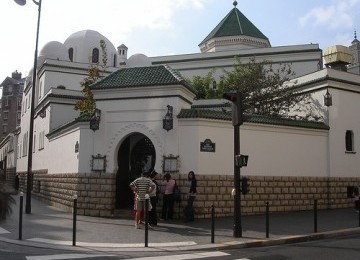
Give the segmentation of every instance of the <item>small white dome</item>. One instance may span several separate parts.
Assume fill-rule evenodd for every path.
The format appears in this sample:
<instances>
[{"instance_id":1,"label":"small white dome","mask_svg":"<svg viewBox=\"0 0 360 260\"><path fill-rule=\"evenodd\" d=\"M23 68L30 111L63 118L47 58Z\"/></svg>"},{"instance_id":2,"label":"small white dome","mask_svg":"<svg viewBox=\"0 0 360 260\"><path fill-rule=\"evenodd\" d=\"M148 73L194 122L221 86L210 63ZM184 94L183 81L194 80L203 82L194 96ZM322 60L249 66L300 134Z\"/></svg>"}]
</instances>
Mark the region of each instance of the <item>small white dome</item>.
<instances>
[{"instance_id":1,"label":"small white dome","mask_svg":"<svg viewBox=\"0 0 360 260\"><path fill-rule=\"evenodd\" d=\"M66 61L70 61L69 58L68 51L64 44L60 43L62 42L54 41L50 41L52 42L48 42L41 50L39 55L39 59L43 59L41 60L48 59L52 59Z\"/></svg>"},{"instance_id":2,"label":"small white dome","mask_svg":"<svg viewBox=\"0 0 360 260\"><path fill-rule=\"evenodd\" d=\"M106 43L107 60L108 58L107 66L112 66L116 65L117 52L114 46L107 38L96 31L90 30L85 30L76 32L69 36L64 43L64 44L68 50L71 48L73 49L73 62L87 63L91 62L92 52L93 54L93 49L97 48L99 52L99 61L101 62L103 55L102 50L100 44L101 39Z\"/></svg>"},{"instance_id":3,"label":"small white dome","mask_svg":"<svg viewBox=\"0 0 360 260\"><path fill-rule=\"evenodd\" d=\"M146 55L138 53L140 54L135 54L130 57L126 62L127 66L130 67L145 67L152 66L151 60L146 56Z\"/></svg>"}]
</instances>

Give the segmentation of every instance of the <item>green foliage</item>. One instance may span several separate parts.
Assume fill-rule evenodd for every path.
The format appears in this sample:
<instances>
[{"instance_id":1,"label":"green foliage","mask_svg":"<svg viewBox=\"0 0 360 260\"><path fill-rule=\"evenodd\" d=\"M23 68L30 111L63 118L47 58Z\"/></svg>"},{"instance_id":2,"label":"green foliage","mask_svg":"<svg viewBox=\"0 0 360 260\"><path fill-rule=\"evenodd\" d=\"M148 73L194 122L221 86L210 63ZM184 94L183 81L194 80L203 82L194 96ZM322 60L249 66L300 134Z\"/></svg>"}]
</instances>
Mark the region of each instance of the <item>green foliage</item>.
<instances>
[{"instance_id":1,"label":"green foliage","mask_svg":"<svg viewBox=\"0 0 360 260\"><path fill-rule=\"evenodd\" d=\"M291 87L288 83L295 75L289 64L278 64L274 65L270 62L266 61L257 62L254 57L247 63L242 63L238 57L231 71L223 71L224 75L214 90L212 87L214 79L214 70L204 77L196 76L190 82L198 92L196 98L198 99L221 98L225 92L241 92L243 97L244 113L272 116L297 119L309 119L317 121L320 118L314 110L314 103L309 94L300 92L294 81Z\"/></svg>"},{"instance_id":2,"label":"green foliage","mask_svg":"<svg viewBox=\"0 0 360 260\"><path fill-rule=\"evenodd\" d=\"M198 76L194 76L192 83L191 83L195 88L197 92L196 97L196 99L206 99L217 98L218 93L217 92L217 84L213 77L214 71L214 70L210 72L204 77Z\"/></svg>"},{"instance_id":3,"label":"green foliage","mask_svg":"<svg viewBox=\"0 0 360 260\"><path fill-rule=\"evenodd\" d=\"M80 117L86 117L91 118L94 114L96 107L96 102L93 96L93 94L90 88L90 85L96 82L101 76L101 71L98 64L95 65L91 64L88 70L87 75L81 83L82 91L84 98L75 103L75 110L80 111ZM101 40L100 42L100 46L102 50L103 55L101 69L105 70L107 63L108 59L107 58L106 45L105 41Z\"/></svg>"},{"instance_id":4,"label":"green foliage","mask_svg":"<svg viewBox=\"0 0 360 260\"><path fill-rule=\"evenodd\" d=\"M6 185L2 184L0 184L0 220L3 220L12 213L12 207L11 209L12 204L15 204L15 200L14 199L11 195L8 188L6 188Z\"/></svg>"}]
</instances>

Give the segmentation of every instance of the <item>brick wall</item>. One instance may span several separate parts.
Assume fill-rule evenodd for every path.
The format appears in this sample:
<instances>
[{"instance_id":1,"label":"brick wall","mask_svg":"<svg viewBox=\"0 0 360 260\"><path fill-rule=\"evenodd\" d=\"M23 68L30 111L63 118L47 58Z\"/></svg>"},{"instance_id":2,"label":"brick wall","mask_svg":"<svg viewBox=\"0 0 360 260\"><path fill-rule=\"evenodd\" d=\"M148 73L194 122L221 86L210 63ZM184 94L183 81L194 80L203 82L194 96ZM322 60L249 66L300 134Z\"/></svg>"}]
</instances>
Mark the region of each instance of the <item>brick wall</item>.
<instances>
[{"instance_id":1,"label":"brick wall","mask_svg":"<svg viewBox=\"0 0 360 260\"><path fill-rule=\"evenodd\" d=\"M265 202L269 203L270 212L279 212L309 210L313 209L314 200L318 200L318 209L353 207L353 201L347 197L347 187L360 183L360 178L343 178L297 177L280 177L248 176L250 180L250 193L246 195L241 195L241 213L245 215L265 213ZM71 174L48 174L44 172L36 172L34 176L32 194L49 204L68 211L72 211L74 194L78 195L78 214L82 215L108 217L113 215L115 208L115 199L116 183L115 174L97 173ZM197 175L198 185L197 189L198 193L194 205L196 218L211 218L211 206L214 205L216 216L233 216L234 199L231 193L233 186L233 176L221 176ZM188 188L187 175L180 175L175 177L182 192L182 201L174 206L174 218L183 218L183 209L186 205L186 199ZM26 191L26 173L20 173L20 189ZM161 212L161 198L158 211Z\"/></svg>"}]
</instances>

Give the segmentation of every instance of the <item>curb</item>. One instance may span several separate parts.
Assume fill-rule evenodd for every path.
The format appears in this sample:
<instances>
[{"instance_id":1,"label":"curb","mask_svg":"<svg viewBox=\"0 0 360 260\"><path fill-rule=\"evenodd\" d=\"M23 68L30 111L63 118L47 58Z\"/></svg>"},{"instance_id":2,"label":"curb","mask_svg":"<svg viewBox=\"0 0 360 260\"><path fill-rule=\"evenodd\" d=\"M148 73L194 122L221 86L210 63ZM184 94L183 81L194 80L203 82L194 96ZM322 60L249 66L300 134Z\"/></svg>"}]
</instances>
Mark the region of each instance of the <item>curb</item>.
<instances>
[{"instance_id":1,"label":"curb","mask_svg":"<svg viewBox=\"0 0 360 260\"><path fill-rule=\"evenodd\" d=\"M311 241L332 238L356 234L360 234L360 227L356 228L352 228L339 230L305 234L306 235L299 235L283 237L272 239L255 239L246 242L236 241L232 241L221 243L179 246L178 246L138 247L140 246L132 247L95 247L83 246L79 245L75 246L65 245L60 245L38 242L23 240L17 240L4 238L0 237L0 241L6 243L37 248L57 249L66 250L92 251L92 250L112 252L131 251L152 251L152 252L168 250L177 251L188 251L186 250L199 251L213 249L219 250L232 249L249 248L271 246L288 244Z\"/></svg>"},{"instance_id":2,"label":"curb","mask_svg":"<svg viewBox=\"0 0 360 260\"><path fill-rule=\"evenodd\" d=\"M236 241L224 243L218 246L219 249L228 248L226 249L233 248L250 248L255 247L270 246L288 244L303 242L318 240L325 239L333 238L350 235L360 234L360 227L352 228L333 231L320 232L316 233L311 233L303 235L297 235L284 237L273 239L252 241L250 242L242 242Z\"/></svg>"}]
</instances>

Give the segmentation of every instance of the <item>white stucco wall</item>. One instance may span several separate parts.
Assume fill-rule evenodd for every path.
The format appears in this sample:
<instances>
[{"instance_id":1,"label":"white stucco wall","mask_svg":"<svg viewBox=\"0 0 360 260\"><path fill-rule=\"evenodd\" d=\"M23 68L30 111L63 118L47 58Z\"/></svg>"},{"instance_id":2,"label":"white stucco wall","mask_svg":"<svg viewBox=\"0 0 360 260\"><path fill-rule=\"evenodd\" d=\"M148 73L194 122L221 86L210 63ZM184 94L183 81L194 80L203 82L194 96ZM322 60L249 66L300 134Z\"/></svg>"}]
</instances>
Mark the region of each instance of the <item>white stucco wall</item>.
<instances>
[{"instance_id":1,"label":"white stucco wall","mask_svg":"<svg viewBox=\"0 0 360 260\"><path fill-rule=\"evenodd\" d=\"M357 119L358 111L360 111L360 105L359 101L360 97L360 93L357 93L330 88L333 99L333 105L329 109L329 114L330 116L329 121L331 130L330 139L330 171L332 176L339 176L360 177L360 157L359 153L360 149L360 125ZM351 130L353 133L354 152L347 152L345 145L345 134L347 130Z\"/></svg>"},{"instance_id":2,"label":"white stucco wall","mask_svg":"<svg viewBox=\"0 0 360 260\"><path fill-rule=\"evenodd\" d=\"M279 176L327 176L326 168L327 162L326 153L327 131L323 130L315 130L300 128L280 127L245 123L240 129L240 153L249 155L249 159L248 166L241 169L242 173L246 175ZM229 122L222 122L199 120L181 120L180 125L180 149L181 171L186 172L193 170L200 174L205 174L220 175L224 174L229 175L233 174L234 156L233 135L233 125ZM216 146L216 152L200 152L200 143L206 139L210 139Z\"/></svg>"},{"instance_id":3,"label":"white stucco wall","mask_svg":"<svg viewBox=\"0 0 360 260\"><path fill-rule=\"evenodd\" d=\"M75 145L77 141L80 141L80 129L77 127L68 132L64 135L60 134L50 140L49 141L49 146L47 150L47 155L45 159L48 169L48 174L55 173L74 173L78 172L79 168L79 153L75 153ZM90 138L85 144L93 143ZM86 153L85 147L78 147L84 150L84 153ZM57 158L61 158L60 160Z\"/></svg>"}]
</instances>

